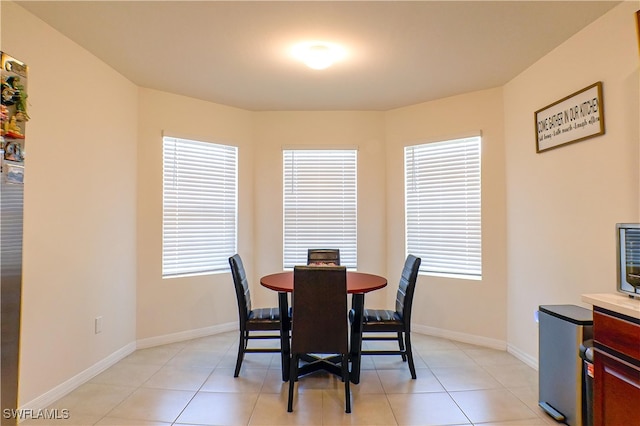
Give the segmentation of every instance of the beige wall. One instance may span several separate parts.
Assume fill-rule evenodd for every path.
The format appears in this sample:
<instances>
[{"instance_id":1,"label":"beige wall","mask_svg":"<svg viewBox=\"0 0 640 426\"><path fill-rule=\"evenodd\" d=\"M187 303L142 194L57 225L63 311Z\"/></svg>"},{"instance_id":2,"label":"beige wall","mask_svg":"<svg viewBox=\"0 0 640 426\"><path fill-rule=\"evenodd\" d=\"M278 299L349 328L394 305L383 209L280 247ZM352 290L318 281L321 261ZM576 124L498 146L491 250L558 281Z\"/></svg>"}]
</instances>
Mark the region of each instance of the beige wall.
<instances>
[{"instance_id":1,"label":"beige wall","mask_svg":"<svg viewBox=\"0 0 640 426\"><path fill-rule=\"evenodd\" d=\"M383 112L334 111L330 112L266 112L254 113L254 169L255 175L254 256L255 264L254 283L261 275L281 271L283 262L282 221L283 214L282 185L282 147L318 147L325 146L358 148L358 270L386 275L385 190L385 178L386 172L383 121ZM255 288L256 304L276 304L276 294L263 288ZM385 291L373 293L366 299L372 303L383 303Z\"/></svg>"},{"instance_id":2,"label":"beige wall","mask_svg":"<svg viewBox=\"0 0 640 426\"><path fill-rule=\"evenodd\" d=\"M504 155L502 90L498 88L453 97L390 111L386 115L387 187L387 203L388 273L390 277L399 276L405 252L404 223L404 146L467 136L476 132L482 132L482 243L483 275L480 281L447 278L420 275L416 289L412 319L414 329L489 346L505 348L506 342L506 305L505 208Z\"/></svg>"},{"instance_id":3,"label":"beige wall","mask_svg":"<svg viewBox=\"0 0 640 426\"><path fill-rule=\"evenodd\" d=\"M256 305L275 305L277 295L258 286L258 277L282 268L282 146L358 146L358 269L388 276L389 289L371 294L366 304L391 307L404 255L403 168L402 154L404 145L483 132L483 280L470 281L420 276L414 307L414 329L496 347L508 344L514 352L535 364L538 332L532 316L538 304L579 303L581 292L614 291L614 223L639 220L638 56L633 17L634 3L623 4L555 50L504 87L472 93L385 112L251 112L151 90L139 89L88 53L13 3L2 1L2 49L31 65L29 88L32 119L27 130L23 328L20 404L27 403L138 341L148 344L215 331L238 321L230 274L163 280L161 276L161 132L239 145L239 251L245 260ZM603 80L607 135L536 155L532 115L535 110L598 80ZM104 332L93 334L95 316L104 316Z\"/></svg>"},{"instance_id":4,"label":"beige wall","mask_svg":"<svg viewBox=\"0 0 640 426\"><path fill-rule=\"evenodd\" d=\"M615 222L639 222L638 150L639 130L638 46L634 18L639 2L626 2L612 10L549 54L505 86L505 125L508 214L508 338L511 349L533 361L537 360L538 329L533 314L540 304L581 304L582 293L615 292ZM533 112L597 81L602 81L606 135L536 154Z\"/></svg>"},{"instance_id":5,"label":"beige wall","mask_svg":"<svg viewBox=\"0 0 640 426\"><path fill-rule=\"evenodd\" d=\"M30 119L26 129L26 152L22 329L19 402L25 404L67 381L110 355L135 341L136 255L136 180L137 88L105 64L15 4L2 1L1 49L27 63L30 68L28 83ZM104 332L94 335L94 319L103 316Z\"/></svg>"},{"instance_id":6,"label":"beige wall","mask_svg":"<svg viewBox=\"0 0 640 426\"><path fill-rule=\"evenodd\" d=\"M506 290L504 244L504 182L502 135L502 95L499 89L475 93L385 113L349 111L317 112L249 112L141 88L140 94L139 205L138 339L151 338L235 321L235 306L229 274L165 280L160 279L161 221L161 150L160 137L162 130L240 145L240 197L248 202L240 205L240 252L244 259L251 282L252 298L255 306L274 306L277 302L276 294L259 286L259 276L282 270L282 147L358 147L358 269L389 277L388 289L367 295L367 305L391 308L404 258L402 146L408 141L413 143L420 137L453 136L482 129L484 137L484 194L485 268L483 282L420 277L426 288L435 285L437 297L427 291L419 291L416 300L416 323L430 331L496 346L505 346ZM488 309L494 303L502 308ZM385 137L394 141L385 145ZM241 134L251 128L251 134ZM468 321L469 316L480 319Z\"/></svg>"},{"instance_id":7,"label":"beige wall","mask_svg":"<svg viewBox=\"0 0 640 426\"><path fill-rule=\"evenodd\" d=\"M238 250L243 258L250 282L254 306L276 306L277 294L259 285L259 276L282 270L282 146L337 146L358 147L358 209L359 267L364 270L382 274L386 273L385 204L385 169L382 112L250 112L147 89L140 89L138 187L138 282L137 339L142 340L166 337L167 342L184 333L200 330L204 333L213 331L216 327L237 323L237 310L230 273L170 279L161 279L162 180L162 132L239 146L239 233ZM384 291L371 298L371 302L384 303Z\"/></svg>"},{"instance_id":8,"label":"beige wall","mask_svg":"<svg viewBox=\"0 0 640 426\"><path fill-rule=\"evenodd\" d=\"M162 133L168 131L171 135L239 146L238 252L246 259L248 275L253 270L251 260L253 256L253 152L251 142L251 112L148 89L139 89L138 178L138 236L137 336L138 340L193 331L192 337L200 333L213 332L212 326L237 323L237 306L230 273L167 279L162 278ZM177 339L169 336L168 341Z\"/></svg>"}]
</instances>

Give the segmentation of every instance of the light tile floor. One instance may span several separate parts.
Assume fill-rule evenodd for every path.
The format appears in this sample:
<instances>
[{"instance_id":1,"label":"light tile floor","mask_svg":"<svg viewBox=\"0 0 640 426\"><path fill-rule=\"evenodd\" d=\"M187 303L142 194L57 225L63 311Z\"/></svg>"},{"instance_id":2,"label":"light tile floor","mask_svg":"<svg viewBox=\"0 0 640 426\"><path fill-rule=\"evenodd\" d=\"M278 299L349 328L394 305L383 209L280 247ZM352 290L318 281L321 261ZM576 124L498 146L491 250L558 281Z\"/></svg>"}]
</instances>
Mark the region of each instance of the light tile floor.
<instances>
[{"instance_id":1,"label":"light tile floor","mask_svg":"<svg viewBox=\"0 0 640 426\"><path fill-rule=\"evenodd\" d=\"M172 344L137 351L53 404L49 409L68 410L70 417L65 420L27 420L21 425L138 425L142 426L245 425L474 425L533 426L557 424L537 407L537 372L506 352L494 350L413 333L414 350L418 379L412 380L406 363L398 356L364 356L360 384L352 386L352 414L345 414L343 385L337 377L321 372L301 378L296 386L293 414L286 411L288 385L281 381L279 354L246 354L239 378L233 378L233 371L237 352L237 333L233 332ZM369 347L390 344L386 342L365 342Z\"/></svg>"}]
</instances>

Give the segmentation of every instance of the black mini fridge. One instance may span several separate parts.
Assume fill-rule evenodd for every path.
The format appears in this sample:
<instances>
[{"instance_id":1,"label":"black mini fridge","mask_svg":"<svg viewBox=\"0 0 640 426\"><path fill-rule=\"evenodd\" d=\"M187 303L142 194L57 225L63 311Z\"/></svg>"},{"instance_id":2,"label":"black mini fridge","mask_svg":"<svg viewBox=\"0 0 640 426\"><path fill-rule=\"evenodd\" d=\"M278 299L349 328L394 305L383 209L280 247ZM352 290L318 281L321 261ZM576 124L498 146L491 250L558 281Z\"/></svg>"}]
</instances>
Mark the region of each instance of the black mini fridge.
<instances>
[{"instance_id":1,"label":"black mini fridge","mask_svg":"<svg viewBox=\"0 0 640 426\"><path fill-rule=\"evenodd\" d=\"M580 356L580 346L585 340L593 338L593 326L592 311L575 305L541 305L538 312L539 324L539 406L557 421L572 426L582 426L585 418L583 399L583 362Z\"/></svg>"}]
</instances>

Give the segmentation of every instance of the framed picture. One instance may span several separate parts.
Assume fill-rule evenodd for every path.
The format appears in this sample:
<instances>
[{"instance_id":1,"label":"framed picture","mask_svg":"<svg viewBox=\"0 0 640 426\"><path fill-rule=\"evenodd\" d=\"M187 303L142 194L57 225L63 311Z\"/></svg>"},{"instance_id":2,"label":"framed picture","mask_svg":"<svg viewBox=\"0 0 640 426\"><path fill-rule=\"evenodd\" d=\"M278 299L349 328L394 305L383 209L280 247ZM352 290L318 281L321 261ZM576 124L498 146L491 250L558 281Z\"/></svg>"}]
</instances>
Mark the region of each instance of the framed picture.
<instances>
[{"instance_id":1,"label":"framed picture","mask_svg":"<svg viewBox=\"0 0 640 426\"><path fill-rule=\"evenodd\" d=\"M604 107L602 97L602 82L598 82L569 95L539 110L534 113L536 137L536 152L539 153L565 145L594 137L605 133L604 114Z\"/></svg>"}]
</instances>

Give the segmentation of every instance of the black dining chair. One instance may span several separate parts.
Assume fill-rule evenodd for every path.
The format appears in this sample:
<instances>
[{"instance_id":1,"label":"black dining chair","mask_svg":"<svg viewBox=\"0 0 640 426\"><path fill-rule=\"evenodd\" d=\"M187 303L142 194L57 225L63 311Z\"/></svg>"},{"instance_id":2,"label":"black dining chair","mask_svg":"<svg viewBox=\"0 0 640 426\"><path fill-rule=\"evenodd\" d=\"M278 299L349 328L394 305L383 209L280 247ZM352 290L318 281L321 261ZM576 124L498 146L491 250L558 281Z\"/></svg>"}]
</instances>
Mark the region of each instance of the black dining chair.
<instances>
[{"instance_id":1,"label":"black dining chair","mask_svg":"<svg viewBox=\"0 0 640 426\"><path fill-rule=\"evenodd\" d=\"M373 309L365 308L363 316L362 340L368 341L385 340L398 342L399 350L362 350L362 355L401 355L403 360L408 362L412 379L416 379L416 372L413 358L410 335L412 303L421 259L409 254L406 259L402 272L396 297L395 310ZM349 317L353 321L354 314L352 310ZM390 337L389 333L397 333Z\"/></svg>"},{"instance_id":2,"label":"black dining chair","mask_svg":"<svg viewBox=\"0 0 640 426\"><path fill-rule=\"evenodd\" d=\"M281 339L281 321L279 307L258 308L253 310L251 300L248 282L241 257L237 254L228 259L229 260L236 293L239 313L239 345L234 377L238 377L244 357L244 353L280 353L282 348L249 348L248 345L250 339ZM278 331L278 335L272 333L251 335L250 332L255 332L269 331ZM288 317L283 321L289 321ZM288 330L288 326L282 329Z\"/></svg>"},{"instance_id":3,"label":"black dining chair","mask_svg":"<svg viewBox=\"0 0 640 426\"><path fill-rule=\"evenodd\" d=\"M346 267L314 266L295 266L294 271L294 287L292 297L293 313L291 323L291 356L289 382L288 412L293 412L293 399L294 385L298 378L300 357L306 354L339 354L341 358L341 373L345 388L346 413L351 413L350 388L350 381L348 367L349 355L346 271Z\"/></svg>"},{"instance_id":4,"label":"black dining chair","mask_svg":"<svg viewBox=\"0 0 640 426\"><path fill-rule=\"evenodd\" d=\"M340 266L340 254L339 249L308 249L307 265L320 266Z\"/></svg>"}]
</instances>

